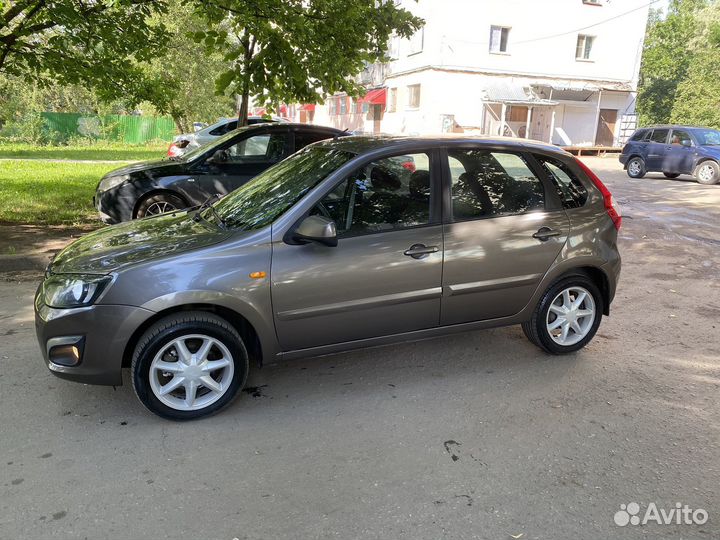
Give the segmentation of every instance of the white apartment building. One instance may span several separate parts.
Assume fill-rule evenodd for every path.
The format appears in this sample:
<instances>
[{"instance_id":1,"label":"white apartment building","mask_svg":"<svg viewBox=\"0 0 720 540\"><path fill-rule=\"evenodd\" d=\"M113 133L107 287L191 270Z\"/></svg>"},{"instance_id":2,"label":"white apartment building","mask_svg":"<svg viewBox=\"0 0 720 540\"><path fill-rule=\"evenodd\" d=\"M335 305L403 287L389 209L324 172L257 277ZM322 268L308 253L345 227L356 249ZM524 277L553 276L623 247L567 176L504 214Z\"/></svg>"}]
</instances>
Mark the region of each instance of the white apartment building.
<instances>
[{"instance_id":1,"label":"white apartment building","mask_svg":"<svg viewBox=\"0 0 720 540\"><path fill-rule=\"evenodd\" d=\"M391 40L391 60L388 64L370 66L359 76L369 91L364 98L354 100L345 95L331 96L323 106L293 106L294 119L359 131L401 134L432 134L444 132L461 132L524 137L566 146L618 146L635 128L634 107L649 0L407 0L400 0L402 5L425 20L425 26L410 39Z\"/></svg>"}]
</instances>

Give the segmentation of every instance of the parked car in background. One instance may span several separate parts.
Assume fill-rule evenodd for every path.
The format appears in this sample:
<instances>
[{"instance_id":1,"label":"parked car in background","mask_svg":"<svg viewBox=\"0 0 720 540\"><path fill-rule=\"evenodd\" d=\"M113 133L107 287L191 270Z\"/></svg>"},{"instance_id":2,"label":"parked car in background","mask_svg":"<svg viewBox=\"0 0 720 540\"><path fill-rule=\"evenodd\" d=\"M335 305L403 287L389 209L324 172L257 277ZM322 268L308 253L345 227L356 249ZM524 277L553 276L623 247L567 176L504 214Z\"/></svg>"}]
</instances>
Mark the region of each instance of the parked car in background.
<instances>
[{"instance_id":1,"label":"parked car in background","mask_svg":"<svg viewBox=\"0 0 720 540\"><path fill-rule=\"evenodd\" d=\"M312 145L269 169L218 202L191 212L178 212L98 230L67 246L52 262L35 299L36 333L48 367L57 376L85 383L121 385L123 367L130 367L132 386L145 407L163 417L181 420L209 415L227 405L245 384L250 364L317 355L503 325L520 324L530 341L553 355L578 351L593 338L615 295L621 264L616 241L621 218L606 187L585 165L557 147L526 141L467 137L437 138L345 137ZM246 128L253 133L279 131L283 126Z\"/></svg>"},{"instance_id":2,"label":"parked car in background","mask_svg":"<svg viewBox=\"0 0 720 540\"><path fill-rule=\"evenodd\" d=\"M167 157L177 157L206 144L207 144L228 133L238 128L238 118L224 118L209 126L200 128L193 133L176 135L167 152ZM248 125L252 125L268 123L281 123L286 122L284 119L277 117L270 118L258 116L252 116L248 118Z\"/></svg>"},{"instance_id":3,"label":"parked car in background","mask_svg":"<svg viewBox=\"0 0 720 540\"><path fill-rule=\"evenodd\" d=\"M658 125L639 129L633 134L623 149L619 159L631 178L642 178L648 172L662 172L667 178L676 178L683 174L692 175L700 184L716 184L720 178L720 131L707 128L676 125Z\"/></svg>"},{"instance_id":4,"label":"parked car in background","mask_svg":"<svg viewBox=\"0 0 720 540\"><path fill-rule=\"evenodd\" d=\"M93 203L105 223L115 223L181 209L197 205L214 195L224 195L243 185L252 178L269 167L309 144L328 138L343 136L348 134L334 128L302 124L278 123L261 123L232 131L208 144L179 157L133 164L110 172L102 178L97 187Z\"/></svg>"}]
</instances>

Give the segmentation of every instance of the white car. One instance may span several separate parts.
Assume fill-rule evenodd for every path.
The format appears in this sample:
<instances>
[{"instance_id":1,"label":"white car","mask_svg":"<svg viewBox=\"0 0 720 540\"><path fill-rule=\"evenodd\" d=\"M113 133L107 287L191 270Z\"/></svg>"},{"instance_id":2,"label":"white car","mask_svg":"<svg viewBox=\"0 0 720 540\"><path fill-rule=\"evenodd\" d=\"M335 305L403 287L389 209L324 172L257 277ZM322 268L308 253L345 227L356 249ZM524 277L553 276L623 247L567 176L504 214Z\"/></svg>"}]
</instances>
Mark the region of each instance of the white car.
<instances>
[{"instance_id":1,"label":"white car","mask_svg":"<svg viewBox=\"0 0 720 540\"><path fill-rule=\"evenodd\" d=\"M189 151L204 145L238 128L238 117L232 118L224 118L211 125L203 128L193 133L185 134L181 134L174 137L173 141L168 149L167 156L171 157L180 156ZM276 123L286 122L288 121L278 117L269 118L258 116L248 117L248 125L263 123Z\"/></svg>"}]
</instances>

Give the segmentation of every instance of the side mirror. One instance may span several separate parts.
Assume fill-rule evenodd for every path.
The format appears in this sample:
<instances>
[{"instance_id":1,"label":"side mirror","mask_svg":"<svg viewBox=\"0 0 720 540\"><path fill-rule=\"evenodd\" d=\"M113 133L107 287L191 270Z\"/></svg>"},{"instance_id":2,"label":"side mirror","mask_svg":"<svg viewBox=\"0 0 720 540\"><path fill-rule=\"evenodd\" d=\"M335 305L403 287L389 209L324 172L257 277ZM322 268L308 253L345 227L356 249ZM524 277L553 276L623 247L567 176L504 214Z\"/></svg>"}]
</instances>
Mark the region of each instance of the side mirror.
<instances>
[{"instance_id":1,"label":"side mirror","mask_svg":"<svg viewBox=\"0 0 720 540\"><path fill-rule=\"evenodd\" d=\"M335 222L327 218L320 216L308 216L297 227L292 234L292 239L296 242L302 244L314 242L330 247L335 247L338 245L337 232Z\"/></svg>"},{"instance_id":2,"label":"side mirror","mask_svg":"<svg viewBox=\"0 0 720 540\"><path fill-rule=\"evenodd\" d=\"M224 163L228 161L228 154L226 150L216 150L211 157L207 159L207 163L219 164Z\"/></svg>"}]
</instances>

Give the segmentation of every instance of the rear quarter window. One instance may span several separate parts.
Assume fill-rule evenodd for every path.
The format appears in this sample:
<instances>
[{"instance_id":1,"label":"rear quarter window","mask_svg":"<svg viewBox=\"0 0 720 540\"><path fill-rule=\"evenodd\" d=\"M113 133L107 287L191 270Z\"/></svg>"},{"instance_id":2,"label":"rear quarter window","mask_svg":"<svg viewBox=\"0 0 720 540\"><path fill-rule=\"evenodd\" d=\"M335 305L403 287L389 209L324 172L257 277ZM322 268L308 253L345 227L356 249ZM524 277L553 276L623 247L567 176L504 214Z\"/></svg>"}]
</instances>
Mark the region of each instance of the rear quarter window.
<instances>
[{"instance_id":1,"label":"rear quarter window","mask_svg":"<svg viewBox=\"0 0 720 540\"><path fill-rule=\"evenodd\" d=\"M535 155L536 160L540 163L555 187L564 208L569 209L582 207L587 200L588 196L587 190L574 172L561 160L547 156Z\"/></svg>"},{"instance_id":2,"label":"rear quarter window","mask_svg":"<svg viewBox=\"0 0 720 540\"><path fill-rule=\"evenodd\" d=\"M629 140L632 141L639 141L643 140L647 132L647 130L641 129L642 130L637 130L631 137Z\"/></svg>"}]
</instances>

